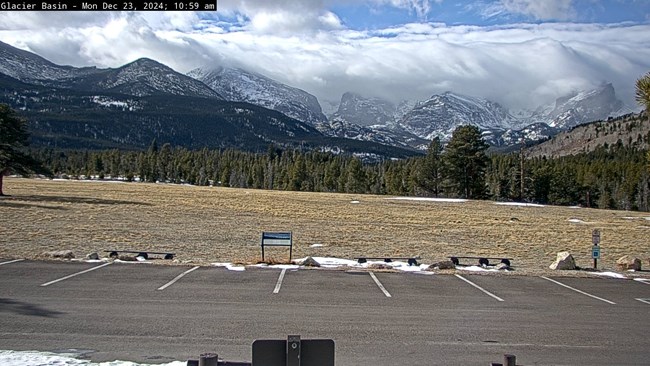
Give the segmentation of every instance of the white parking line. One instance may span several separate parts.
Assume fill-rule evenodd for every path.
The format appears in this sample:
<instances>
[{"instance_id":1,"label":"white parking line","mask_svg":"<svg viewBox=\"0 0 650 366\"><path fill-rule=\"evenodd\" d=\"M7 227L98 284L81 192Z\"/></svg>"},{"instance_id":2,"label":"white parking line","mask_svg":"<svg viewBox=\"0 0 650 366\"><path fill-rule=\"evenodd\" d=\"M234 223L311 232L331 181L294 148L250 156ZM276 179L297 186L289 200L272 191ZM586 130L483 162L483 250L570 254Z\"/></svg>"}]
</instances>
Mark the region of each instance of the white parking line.
<instances>
[{"instance_id":1,"label":"white parking line","mask_svg":"<svg viewBox=\"0 0 650 366\"><path fill-rule=\"evenodd\" d=\"M638 282L640 282L647 285L650 285L650 279L640 278L635 278L634 280Z\"/></svg>"},{"instance_id":2,"label":"white parking line","mask_svg":"<svg viewBox=\"0 0 650 366\"><path fill-rule=\"evenodd\" d=\"M113 262L109 262L96 267L91 268L83 271L66 276L62 278L45 283L39 286L44 287L45 287L58 282L86 273L96 270L109 265Z\"/></svg>"},{"instance_id":3,"label":"white parking line","mask_svg":"<svg viewBox=\"0 0 650 366\"><path fill-rule=\"evenodd\" d=\"M273 292L275 294L279 293L282 283L284 277L287 269L285 267L281 272Z\"/></svg>"},{"instance_id":4,"label":"white parking line","mask_svg":"<svg viewBox=\"0 0 650 366\"><path fill-rule=\"evenodd\" d=\"M5 262L0 263L0 265L2 265L14 263L22 261L24 261L24 259L15 259L17 260L13 260Z\"/></svg>"},{"instance_id":5,"label":"white parking line","mask_svg":"<svg viewBox=\"0 0 650 366\"><path fill-rule=\"evenodd\" d=\"M650 306L650 298L637 298L635 299L646 304L649 304Z\"/></svg>"},{"instance_id":6,"label":"white parking line","mask_svg":"<svg viewBox=\"0 0 650 366\"><path fill-rule=\"evenodd\" d=\"M165 289L173 284L179 280L186 275L199 268L201 268L198 266L196 266L184 272L177 276L172 280L166 284L157 289L157 290L161 291Z\"/></svg>"},{"instance_id":7,"label":"white parking line","mask_svg":"<svg viewBox=\"0 0 650 366\"><path fill-rule=\"evenodd\" d=\"M373 272L369 272L370 275L374 281L380 289L385 295L387 297L392 297L391 295L385 288Z\"/></svg>"},{"instance_id":8,"label":"white parking line","mask_svg":"<svg viewBox=\"0 0 650 366\"><path fill-rule=\"evenodd\" d=\"M598 300L614 305L616 303L606 299L596 296L580 290L567 285L560 282L544 276L540 277L549 281L582 294Z\"/></svg>"},{"instance_id":9,"label":"white parking line","mask_svg":"<svg viewBox=\"0 0 650 366\"><path fill-rule=\"evenodd\" d=\"M504 302L505 301L501 298L493 294L474 283L463 277L457 274L455 276L464 281L472 286L476 288L500 302Z\"/></svg>"}]
</instances>

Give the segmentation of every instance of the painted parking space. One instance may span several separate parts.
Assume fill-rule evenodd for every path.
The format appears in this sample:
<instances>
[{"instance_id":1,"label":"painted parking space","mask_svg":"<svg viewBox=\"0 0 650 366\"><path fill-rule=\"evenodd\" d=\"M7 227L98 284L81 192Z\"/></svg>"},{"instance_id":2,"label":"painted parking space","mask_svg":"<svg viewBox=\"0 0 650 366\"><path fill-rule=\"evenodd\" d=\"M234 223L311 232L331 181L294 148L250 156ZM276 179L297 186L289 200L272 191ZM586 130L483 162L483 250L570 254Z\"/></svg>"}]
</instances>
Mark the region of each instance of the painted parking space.
<instances>
[{"instance_id":1,"label":"painted parking space","mask_svg":"<svg viewBox=\"0 0 650 366\"><path fill-rule=\"evenodd\" d=\"M56 292L57 296L61 296L85 298L91 298L98 292L109 293L114 297L125 299L139 298L150 292L154 292L158 288L169 282L181 273L191 267L179 266L162 266L139 262L121 262L117 261L98 270L89 272L75 278L42 288L45 291ZM89 264L95 267L102 263Z\"/></svg>"},{"instance_id":2,"label":"painted parking space","mask_svg":"<svg viewBox=\"0 0 650 366\"><path fill-rule=\"evenodd\" d=\"M171 285L153 295L159 298L164 298L168 297L194 299L214 302L215 304L227 302L249 302L256 303L262 301L269 301L277 284L281 270L252 268L244 271L232 271L225 268L207 266L192 270L193 267L176 268L176 274L156 283L156 289L168 283L177 276L190 270L187 274ZM284 282L279 293L284 293Z\"/></svg>"},{"instance_id":3,"label":"painted parking space","mask_svg":"<svg viewBox=\"0 0 650 366\"><path fill-rule=\"evenodd\" d=\"M103 264L97 265L93 267L77 272L49 281L40 285L41 287L45 287L53 285L73 278L102 268L110 265L114 263L110 262L109 262Z\"/></svg>"},{"instance_id":4,"label":"painted parking space","mask_svg":"<svg viewBox=\"0 0 650 366\"><path fill-rule=\"evenodd\" d=\"M4 260L0 259L0 266L5 265L6 265L14 263L18 263L19 262L24 261L24 259Z\"/></svg>"},{"instance_id":5,"label":"painted parking space","mask_svg":"<svg viewBox=\"0 0 650 366\"><path fill-rule=\"evenodd\" d=\"M490 307L500 302L466 282L453 275L419 274L380 273L376 276L390 289L395 301L400 303L417 304L423 308L456 308L460 307L473 308ZM461 275L465 278L474 281L472 276Z\"/></svg>"},{"instance_id":6,"label":"painted parking space","mask_svg":"<svg viewBox=\"0 0 650 366\"><path fill-rule=\"evenodd\" d=\"M391 294L392 290L384 281L383 273L374 273L375 281L368 271L347 271L307 270L299 270L297 271L288 271L284 279L282 288L276 301L284 303L292 303L299 302L311 304L320 304L330 306L362 306L373 304L377 305L388 304L391 299L386 293ZM385 289L385 293L377 282Z\"/></svg>"},{"instance_id":7,"label":"painted parking space","mask_svg":"<svg viewBox=\"0 0 650 366\"><path fill-rule=\"evenodd\" d=\"M51 262L33 261L25 260L0 267L0 289L8 291L26 286L39 286L44 283L64 277L68 275L95 267L97 263L73 262Z\"/></svg>"},{"instance_id":8,"label":"painted parking space","mask_svg":"<svg viewBox=\"0 0 650 366\"><path fill-rule=\"evenodd\" d=\"M634 299L638 298L645 298L650 297L650 287L631 280L623 279L584 278L550 278L557 281L590 294L606 299L615 303L619 306L639 306L643 305Z\"/></svg>"}]
</instances>

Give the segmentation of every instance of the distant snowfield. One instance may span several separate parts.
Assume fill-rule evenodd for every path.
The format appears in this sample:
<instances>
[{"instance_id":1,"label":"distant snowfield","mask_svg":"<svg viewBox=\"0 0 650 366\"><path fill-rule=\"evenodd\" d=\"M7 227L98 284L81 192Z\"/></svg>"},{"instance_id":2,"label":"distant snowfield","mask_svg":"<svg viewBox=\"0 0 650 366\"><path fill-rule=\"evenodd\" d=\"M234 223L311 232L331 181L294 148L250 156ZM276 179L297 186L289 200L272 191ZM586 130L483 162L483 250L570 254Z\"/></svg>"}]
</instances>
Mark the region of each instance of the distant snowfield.
<instances>
[{"instance_id":1,"label":"distant snowfield","mask_svg":"<svg viewBox=\"0 0 650 366\"><path fill-rule=\"evenodd\" d=\"M509 206L528 207L547 207L544 205L530 203L512 202L496 202L493 204L498 205Z\"/></svg>"},{"instance_id":2,"label":"distant snowfield","mask_svg":"<svg viewBox=\"0 0 650 366\"><path fill-rule=\"evenodd\" d=\"M390 198L385 198L387 199L392 200L396 200L419 201L438 202L455 203L463 203L468 201L467 199L463 199L443 198L421 197L392 197Z\"/></svg>"},{"instance_id":3,"label":"distant snowfield","mask_svg":"<svg viewBox=\"0 0 650 366\"><path fill-rule=\"evenodd\" d=\"M92 366L151 366L148 364L142 364L126 361L115 361L96 363L75 358L73 354L58 353L31 351L22 351L0 350L0 365L5 366L73 366L77 365ZM155 365L157 366L184 366L188 363L185 361L176 361L169 363Z\"/></svg>"}]
</instances>

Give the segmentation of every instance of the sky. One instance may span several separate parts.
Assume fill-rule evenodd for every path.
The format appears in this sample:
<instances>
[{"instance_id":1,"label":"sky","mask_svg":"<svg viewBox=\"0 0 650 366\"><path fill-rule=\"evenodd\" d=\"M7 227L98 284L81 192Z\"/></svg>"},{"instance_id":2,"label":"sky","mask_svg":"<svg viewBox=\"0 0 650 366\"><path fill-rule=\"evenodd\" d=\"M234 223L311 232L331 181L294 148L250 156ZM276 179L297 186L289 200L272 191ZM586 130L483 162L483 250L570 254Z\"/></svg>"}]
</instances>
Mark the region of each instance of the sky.
<instances>
[{"instance_id":1,"label":"sky","mask_svg":"<svg viewBox=\"0 0 650 366\"><path fill-rule=\"evenodd\" d=\"M620 99L633 108L639 108L634 99L634 82L650 70L650 0L329 0L219 0L217 12L0 12L0 41L38 54L55 63L78 66L118 67L141 57L152 58L184 73L198 67L239 67L259 73L316 95L322 105L338 102L343 93L349 91L397 102L404 100L423 100L435 94L447 91L491 99L513 109L531 109L576 91L594 88L612 82Z\"/></svg>"}]
</instances>

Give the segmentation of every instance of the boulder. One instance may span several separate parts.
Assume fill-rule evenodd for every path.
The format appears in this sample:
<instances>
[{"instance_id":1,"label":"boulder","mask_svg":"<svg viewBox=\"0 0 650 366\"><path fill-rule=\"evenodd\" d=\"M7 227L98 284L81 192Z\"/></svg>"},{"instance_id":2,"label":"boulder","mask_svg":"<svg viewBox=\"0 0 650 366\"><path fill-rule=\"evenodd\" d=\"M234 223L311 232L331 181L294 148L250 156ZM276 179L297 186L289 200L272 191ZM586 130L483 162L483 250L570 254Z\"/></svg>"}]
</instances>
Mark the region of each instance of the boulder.
<instances>
[{"instance_id":1,"label":"boulder","mask_svg":"<svg viewBox=\"0 0 650 366\"><path fill-rule=\"evenodd\" d=\"M86 258L88 260L98 260L100 259L98 253L94 252L87 255Z\"/></svg>"},{"instance_id":2,"label":"boulder","mask_svg":"<svg viewBox=\"0 0 650 366\"><path fill-rule=\"evenodd\" d=\"M62 250L60 251L52 251L43 253L43 256L51 258L71 259L75 257L73 252L69 250Z\"/></svg>"},{"instance_id":3,"label":"boulder","mask_svg":"<svg viewBox=\"0 0 650 366\"><path fill-rule=\"evenodd\" d=\"M455 269L455 266L453 262L449 260L445 261L441 261L430 265L427 269L428 270L440 270L451 269Z\"/></svg>"},{"instance_id":4,"label":"boulder","mask_svg":"<svg viewBox=\"0 0 650 366\"><path fill-rule=\"evenodd\" d=\"M572 255L567 251L563 252L558 252L556 259L549 267L550 269L557 270L575 270L576 266L575 261Z\"/></svg>"},{"instance_id":5,"label":"boulder","mask_svg":"<svg viewBox=\"0 0 650 366\"><path fill-rule=\"evenodd\" d=\"M495 268L498 270L502 270L506 271L511 270L511 267L508 265L504 263L500 263L495 266Z\"/></svg>"},{"instance_id":6,"label":"boulder","mask_svg":"<svg viewBox=\"0 0 650 366\"><path fill-rule=\"evenodd\" d=\"M321 267L320 263L319 263L314 259L311 257L307 257L306 259L299 263L299 265L309 267Z\"/></svg>"},{"instance_id":7,"label":"boulder","mask_svg":"<svg viewBox=\"0 0 650 366\"><path fill-rule=\"evenodd\" d=\"M117 259L119 259L121 261L138 261L138 260L135 256L129 255L119 255Z\"/></svg>"},{"instance_id":8,"label":"boulder","mask_svg":"<svg viewBox=\"0 0 650 366\"><path fill-rule=\"evenodd\" d=\"M383 263L373 263L369 265L368 268L373 269L382 270L386 270L393 269L393 267L387 264Z\"/></svg>"},{"instance_id":9,"label":"boulder","mask_svg":"<svg viewBox=\"0 0 650 366\"><path fill-rule=\"evenodd\" d=\"M640 271L641 269L641 261L639 258L628 255L625 255L617 260L616 263L619 270L624 270L622 271L631 270Z\"/></svg>"}]
</instances>

